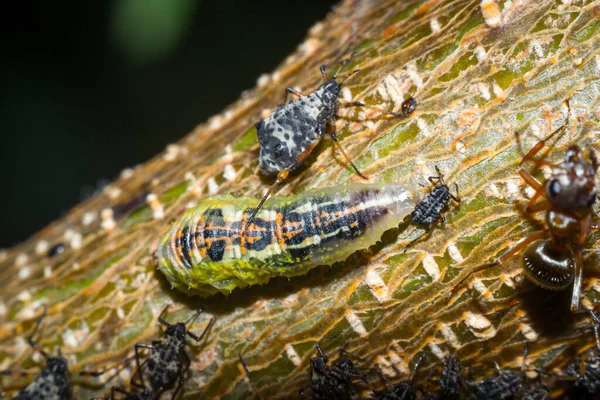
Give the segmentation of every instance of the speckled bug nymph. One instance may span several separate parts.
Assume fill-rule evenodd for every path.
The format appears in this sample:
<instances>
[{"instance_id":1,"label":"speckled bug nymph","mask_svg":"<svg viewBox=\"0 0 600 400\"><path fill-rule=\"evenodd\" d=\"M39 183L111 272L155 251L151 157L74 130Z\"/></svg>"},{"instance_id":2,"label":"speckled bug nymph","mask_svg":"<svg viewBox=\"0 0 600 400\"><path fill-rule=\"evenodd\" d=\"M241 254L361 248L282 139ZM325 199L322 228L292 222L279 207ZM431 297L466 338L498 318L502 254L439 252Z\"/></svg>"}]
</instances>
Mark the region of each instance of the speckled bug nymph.
<instances>
[{"instance_id":1,"label":"speckled bug nymph","mask_svg":"<svg viewBox=\"0 0 600 400\"><path fill-rule=\"evenodd\" d=\"M185 323L181 322L171 325L162 318L169 308L168 304L160 314L158 320L161 325L166 327L163 341L154 341L150 344L137 343L134 348L137 365L137 369L131 380L132 385L150 392L145 383L144 376L148 377L152 387L156 392L161 393L178 379L178 383L172 396L173 400L183 385L186 373L190 366L191 361L185 349L186 346L194 347L186 341L186 336L199 343L213 324L213 317L200 336L195 335L187 330L187 324L200 314L201 310L197 312ZM145 348L153 350L143 363L140 363L139 348Z\"/></svg>"},{"instance_id":2,"label":"speckled bug nymph","mask_svg":"<svg viewBox=\"0 0 600 400\"><path fill-rule=\"evenodd\" d=\"M46 314L45 308L44 311L38 320L31 335L27 340L29 344L35 352L43 356L46 360L46 365L30 384L23 388L14 399L25 400L67 400L71 398L71 374L69 371L67 360L60 353L55 357L49 356L33 339L39 329L41 323ZM0 371L0 375L27 375L27 372L21 371L4 370ZM103 372L81 372L76 375L91 376L96 377L102 375ZM0 390L0 395L4 393Z\"/></svg>"},{"instance_id":3,"label":"speckled bug nymph","mask_svg":"<svg viewBox=\"0 0 600 400\"><path fill-rule=\"evenodd\" d=\"M416 206L411 215L411 222L417 225L422 225L426 226L426 231L429 232L432 224L435 224L439 221L445 222L445 220L441 213L447 205L450 199L458 203L461 202L458 191L458 186L455 182L456 191L457 195L455 196L451 193L448 185L444 183L443 176L437 166L435 167L437 176L432 176L427 179L434 185L433 190L422 200ZM408 247L420 238L416 238L406 246L405 251Z\"/></svg>"},{"instance_id":4,"label":"speckled bug nymph","mask_svg":"<svg viewBox=\"0 0 600 400\"><path fill-rule=\"evenodd\" d=\"M305 95L290 87L286 88L286 92L296 95L299 99L279 106L273 113L263 120L256 124L258 139L260 147L259 156L259 166L266 175L276 175L277 179L274 184L265 195L249 219L248 225L276 186L287 178L290 172L299 166L318 144L330 124L335 121L337 111L340 105L347 106L365 107L383 113L397 117L406 117L412 113L416 107L416 100L410 98L402 103L400 112L393 112L366 105L360 102L340 103L339 99L343 82L338 82L335 75L329 79L324 64L320 70L325 82L311 94ZM357 168L340 144L334 130L330 128L329 133L336 146L357 174L366 178ZM355 70L346 76L359 71Z\"/></svg>"}]
</instances>

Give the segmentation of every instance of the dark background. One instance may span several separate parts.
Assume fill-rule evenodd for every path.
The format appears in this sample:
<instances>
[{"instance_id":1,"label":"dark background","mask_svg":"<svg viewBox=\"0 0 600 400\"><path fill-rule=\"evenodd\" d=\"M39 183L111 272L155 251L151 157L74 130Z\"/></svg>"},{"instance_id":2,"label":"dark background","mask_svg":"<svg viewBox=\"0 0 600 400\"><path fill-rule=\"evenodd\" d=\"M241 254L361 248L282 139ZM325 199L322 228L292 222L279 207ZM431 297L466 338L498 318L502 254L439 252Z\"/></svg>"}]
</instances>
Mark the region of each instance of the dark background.
<instances>
[{"instance_id":1,"label":"dark background","mask_svg":"<svg viewBox=\"0 0 600 400\"><path fill-rule=\"evenodd\" d=\"M149 0L73 1L13 2L10 9L3 8L0 26L2 46L0 69L0 167L1 174L0 219L0 248L16 244L62 215L102 183L116 178L122 169L144 162L238 98L242 91L253 87L260 74L272 71L301 42L312 24L324 18L337 0Z\"/></svg>"}]
</instances>

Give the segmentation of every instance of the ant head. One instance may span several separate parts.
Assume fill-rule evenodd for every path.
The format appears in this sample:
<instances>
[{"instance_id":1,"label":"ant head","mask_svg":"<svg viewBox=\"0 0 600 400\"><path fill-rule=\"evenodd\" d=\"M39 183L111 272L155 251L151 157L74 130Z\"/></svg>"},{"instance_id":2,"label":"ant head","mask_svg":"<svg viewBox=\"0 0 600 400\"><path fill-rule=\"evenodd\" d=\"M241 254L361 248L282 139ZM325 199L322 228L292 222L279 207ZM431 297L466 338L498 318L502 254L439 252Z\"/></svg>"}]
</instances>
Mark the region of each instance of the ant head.
<instances>
[{"instance_id":1,"label":"ant head","mask_svg":"<svg viewBox=\"0 0 600 400\"><path fill-rule=\"evenodd\" d=\"M49 357L47 360L45 369L49 371L54 375L68 375L68 363L66 359L62 357Z\"/></svg>"},{"instance_id":2,"label":"ant head","mask_svg":"<svg viewBox=\"0 0 600 400\"><path fill-rule=\"evenodd\" d=\"M185 338L187 331L187 329L185 324L186 323L180 322L173 325L168 325L165 331L165 335L174 337L183 341Z\"/></svg>"},{"instance_id":3,"label":"ant head","mask_svg":"<svg viewBox=\"0 0 600 400\"><path fill-rule=\"evenodd\" d=\"M570 285L574 278L574 261L570 251L557 246L552 240L543 240L533 244L526 250L523 256L524 269L527 276L532 282L543 288L553 290L559 290L564 289Z\"/></svg>"},{"instance_id":4,"label":"ant head","mask_svg":"<svg viewBox=\"0 0 600 400\"><path fill-rule=\"evenodd\" d=\"M575 211L585 211L590 209L596 200L596 194L595 177L598 166L597 160L593 150L582 150L578 145L572 145L569 148L565 157L565 161L556 167L551 176L546 183L546 197L553 205L566 210Z\"/></svg>"}]
</instances>

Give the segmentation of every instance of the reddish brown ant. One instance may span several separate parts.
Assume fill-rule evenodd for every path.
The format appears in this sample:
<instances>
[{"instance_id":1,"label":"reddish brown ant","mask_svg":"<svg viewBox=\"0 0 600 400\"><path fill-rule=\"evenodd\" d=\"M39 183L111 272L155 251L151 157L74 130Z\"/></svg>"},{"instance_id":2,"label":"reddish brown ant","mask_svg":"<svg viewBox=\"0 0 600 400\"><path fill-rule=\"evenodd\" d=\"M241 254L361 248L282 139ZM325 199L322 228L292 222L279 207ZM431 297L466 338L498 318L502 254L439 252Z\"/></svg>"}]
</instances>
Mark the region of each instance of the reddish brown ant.
<instances>
[{"instance_id":1,"label":"reddish brown ant","mask_svg":"<svg viewBox=\"0 0 600 400\"><path fill-rule=\"evenodd\" d=\"M571 111L568 99L566 103L568 111L565 124L537 143L522 159L518 167L519 173L527 185L534 189L535 193L528 203L525 212L529 214L546 211L545 228L531 234L491 264L485 264L468 273L454 289L453 294L471 274L503 263L522 249L526 249L523 255L523 262L526 278L545 289L552 290L564 290L573 282L571 302L570 306L572 311L578 310L581 290L583 261L581 252L592 229L599 228L592 224L592 207L596 199L596 190L595 179L598 163L595 153L591 148L583 149L576 145L570 145L562 163L555 165L534 156L556 135L556 142L565 132ZM551 176L542 184L532 175L544 165L552 167ZM534 168L529 172L523 167L526 161L534 162ZM516 133L517 141L520 145L518 133ZM541 240L548 235L549 239Z\"/></svg>"}]
</instances>

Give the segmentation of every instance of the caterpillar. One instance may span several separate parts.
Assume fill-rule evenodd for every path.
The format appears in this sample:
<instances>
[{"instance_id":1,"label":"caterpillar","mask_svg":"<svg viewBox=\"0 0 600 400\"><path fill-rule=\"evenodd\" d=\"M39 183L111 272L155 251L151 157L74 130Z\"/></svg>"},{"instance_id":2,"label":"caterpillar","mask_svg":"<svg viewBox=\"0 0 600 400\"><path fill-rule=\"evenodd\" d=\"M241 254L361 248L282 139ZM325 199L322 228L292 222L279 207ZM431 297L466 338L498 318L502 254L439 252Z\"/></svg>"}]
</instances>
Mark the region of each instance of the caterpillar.
<instances>
[{"instance_id":1,"label":"caterpillar","mask_svg":"<svg viewBox=\"0 0 600 400\"><path fill-rule=\"evenodd\" d=\"M407 185L351 184L311 190L296 196L273 196L267 201L248 227L244 229L248 218L256 206L257 199L249 197L217 196L203 199L194 207L185 211L161 238L155 256L158 267L176 289L189 295L207 296L219 292L228 294L235 288L264 283L276 276L292 277L305 274L314 267L342 261L357 250L364 249L376 243L384 232L398 225L415 207L416 188Z\"/></svg>"}]
</instances>

